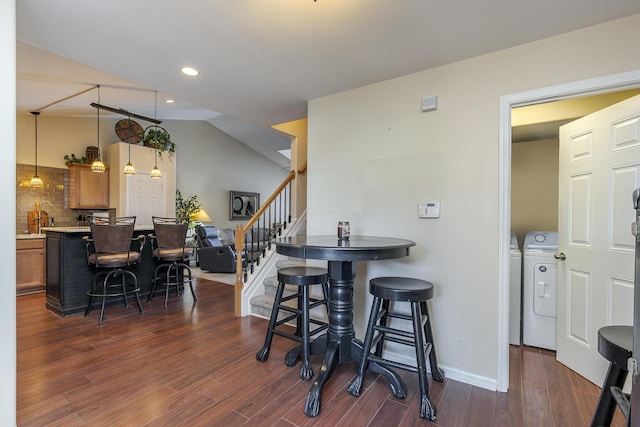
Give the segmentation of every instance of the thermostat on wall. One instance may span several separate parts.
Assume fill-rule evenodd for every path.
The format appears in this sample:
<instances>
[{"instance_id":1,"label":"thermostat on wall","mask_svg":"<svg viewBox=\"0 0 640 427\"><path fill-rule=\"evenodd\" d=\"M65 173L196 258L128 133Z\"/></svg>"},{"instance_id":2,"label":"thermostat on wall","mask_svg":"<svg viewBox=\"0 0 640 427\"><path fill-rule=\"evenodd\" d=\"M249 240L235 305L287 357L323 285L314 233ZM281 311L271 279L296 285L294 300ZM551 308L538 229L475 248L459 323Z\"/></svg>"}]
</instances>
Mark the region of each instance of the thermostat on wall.
<instances>
[{"instance_id":1,"label":"thermostat on wall","mask_svg":"<svg viewBox=\"0 0 640 427\"><path fill-rule=\"evenodd\" d=\"M440 214L440 202L419 202L418 206L418 210L419 218L438 218Z\"/></svg>"}]
</instances>

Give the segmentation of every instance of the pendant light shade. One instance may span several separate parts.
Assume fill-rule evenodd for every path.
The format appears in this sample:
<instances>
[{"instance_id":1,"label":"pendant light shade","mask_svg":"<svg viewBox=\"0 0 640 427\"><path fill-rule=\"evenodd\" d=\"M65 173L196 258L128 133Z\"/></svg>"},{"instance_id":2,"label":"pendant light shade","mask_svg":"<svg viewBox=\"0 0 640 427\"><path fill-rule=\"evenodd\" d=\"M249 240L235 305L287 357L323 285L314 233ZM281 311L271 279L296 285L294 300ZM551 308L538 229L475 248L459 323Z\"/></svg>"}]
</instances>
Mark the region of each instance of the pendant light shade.
<instances>
[{"instance_id":1,"label":"pendant light shade","mask_svg":"<svg viewBox=\"0 0 640 427\"><path fill-rule=\"evenodd\" d=\"M162 177L162 176L161 172L157 166L156 166L151 170L150 175L150 177L153 178L158 179Z\"/></svg>"},{"instance_id":2,"label":"pendant light shade","mask_svg":"<svg viewBox=\"0 0 640 427\"><path fill-rule=\"evenodd\" d=\"M128 143L129 147L128 148L128 162L125 166L123 170L123 174L128 175L135 175L136 173L135 169L131 162L131 143ZM129 116L129 125L131 121L131 120Z\"/></svg>"},{"instance_id":3,"label":"pendant light shade","mask_svg":"<svg viewBox=\"0 0 640 427\"><path fill-rule=\"evenodd\" d=\"M97 158L93 162L91 166L92 172L103 173L106 169L104 164L101 159L100 142L100 108L96 108L97 114L97 143L98 151ZM98 86L98 104L100 104L100 86Z\"/></svg>"},{"instance_id":4,"label":"pendant light shade","mask_svg":"<svg viewBox=\"0 0 640 427\"><path fill-rule=\"evenodd\" d=\"M42 179L38 175L38 164L37 160L38 150L38 116L41 112L35 111L32 112L35 118L35 175L31 178L30 183L30 188L43 188L44 186Z\"/></svg>"},{"instance_id":5,"label":"pendant light shade","mask_svg":"<svg viewBox=\"0 0 640 427\"><path fill-rule=\"evenodd\" d=\"M136 173L134 166L130 163L132 162L128 162L125 166L123 170L123 174L128 175L135 175Z\"/></svg>"}]
</instances>

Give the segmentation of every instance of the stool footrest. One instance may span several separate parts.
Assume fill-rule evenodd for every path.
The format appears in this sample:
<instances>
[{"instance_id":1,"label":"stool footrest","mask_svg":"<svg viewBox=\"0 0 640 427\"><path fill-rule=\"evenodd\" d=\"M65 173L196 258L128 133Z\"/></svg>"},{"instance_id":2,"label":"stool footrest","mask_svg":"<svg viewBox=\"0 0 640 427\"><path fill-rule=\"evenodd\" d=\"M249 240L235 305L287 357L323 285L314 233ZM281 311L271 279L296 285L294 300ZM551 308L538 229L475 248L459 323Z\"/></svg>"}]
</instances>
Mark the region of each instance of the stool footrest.
<instances>
[{"instance_id":1,"label":"stool footrest","mask_svg":"<svg viewBox=\"0 0 640 427\"><path fill-rule=\"evenodd\" d=\"M376 356L372 354L368 356L368 361L372 361L385 366L390 366L395 368L413 372L417 374L418 370L416 367L399 362L391 360Z\"/></svg>"},{"instance_id":2,"label":"stool footrest","mask_svg":"<svg viewBox=\"0 0 640 427\"><path fill-rule=\"evenodd\" d=\"M624 393L620 388L616 386L612 386L610 389L612 395L618 406L625 417L628 421L630 414L630 396Z\"/></svg>"},{"instance_id":3,"label":"stool footrest","mask_svg":"<svg viewBox=\"0 0 640 427\"><path fill-rule=\"evenodd\" d=\"M400 330L385 326L377 325L373 328L376 330L386 334L390 334L399 335L408 338L413 338L414 334L412 330L411 332ZM392 339L389 337L385 337L385 339Z\"/></svg>"}]
</instances>

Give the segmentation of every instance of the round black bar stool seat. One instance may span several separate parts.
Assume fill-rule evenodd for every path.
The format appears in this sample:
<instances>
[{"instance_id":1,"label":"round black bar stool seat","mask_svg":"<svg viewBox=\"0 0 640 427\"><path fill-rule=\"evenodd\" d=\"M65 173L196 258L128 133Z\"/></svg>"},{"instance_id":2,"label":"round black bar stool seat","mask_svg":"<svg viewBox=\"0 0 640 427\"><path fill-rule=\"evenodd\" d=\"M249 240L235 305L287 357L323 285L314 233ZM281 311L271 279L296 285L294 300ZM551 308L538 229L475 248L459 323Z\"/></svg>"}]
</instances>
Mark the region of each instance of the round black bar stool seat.
<instances>
[{"instance_id":1,"label":"round black bar stool seat","mask_svg":"<svg viewBox=\"0 0 640 427\"><path fill-rule=\"evenodd\" d=\"M612 421L617 404L611 389L613 387L619 390L623 387L628 374L627 365L628 359L632 356L633 340L633 326L612 325L603 327L598 330L598 352L606 359L610 362L609 366L592 421L591 427L610 426Z\"/></svg>"},{"instance_id":2,"label":"round black bar stool seat","mask_svg":"<svg viewBox=\"0 0 640 427\"><path fill-rule=\"evenodd\" d=\"M404 277L379 277L369 281L369 291L374 297L357 375L350 385L348 391L356 397L360 394L366 369L379 373L381 369L396 368L418 373L421 400L420 417L432 421L436 419L436 408L430 400L429 395L426 360L428 356L431 366L432 378L437 381L444 381L444 373L438 366L436 357L430 318L426 301L433 298L434 284L424 280ZM385 340L413 347L415 347L417 367L410 366L390 359L385 359L382 354ZM390 301L397 302L408 302L411 306L411 315L390 311ZM389 318L411 321L413 331L389 327L387 323ZM406 397L394 393L398 398Z\"/></svg>"},{"instance_id":3,"label":"round black bar stool seat","mask_svg":"<svg viewBox=\"0 0 640 427\"><path fill-rule=\"evenodd\" d=\"M321 267L286 267L278 270L278 285L266 335L264 345L261 350L256 353L256 359L262 362L268 360L272 339L274 334L282 336L301 343L301 345L288 352L285 358L285 363L289 366L293 366L302 352L302 366L300 374L300 378L308 382L313 376L313 369L310 362L310 356L312 352L311 338L329 327L327 323L310 317L310 310L323 304L328 315L328 271ZM309 295L309 289L310 285L322 285L323 299L314 298ZM292 334L283 329L277 329L282 325L295 319L296 323L296 332ZM286 296L284 294L286 284L298 286L297 291ZM283 303L293 299L297 299L297 306L293 307ZM279 318L280 311L290 313L290 315ZM311 331L312 324L317 326Z\"/></svg>"}]
</instances>

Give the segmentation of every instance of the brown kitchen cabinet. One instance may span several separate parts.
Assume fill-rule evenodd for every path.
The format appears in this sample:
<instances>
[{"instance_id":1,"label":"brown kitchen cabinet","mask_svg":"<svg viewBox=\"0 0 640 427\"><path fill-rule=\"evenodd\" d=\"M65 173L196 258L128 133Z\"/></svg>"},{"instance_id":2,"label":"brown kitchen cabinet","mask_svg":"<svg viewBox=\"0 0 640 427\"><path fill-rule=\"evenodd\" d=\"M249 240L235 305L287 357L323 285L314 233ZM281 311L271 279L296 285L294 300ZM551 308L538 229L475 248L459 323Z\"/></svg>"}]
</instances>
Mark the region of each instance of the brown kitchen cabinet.
<instances>
[{"instance_id":1,"label":"brown kitchen cabinet","mask_svg":"<svg viewBox=\"0 0 640 427\"><path fill-rule=\"evenodd\" d=\"M73 209L98 208L109 208L109 173L108 169L103 173L92 172L90 165L84 164L73 164L69 166L69 207Z\"/></svg>"},{"instance_id":2,"label":"brown kitchen cabinet","mask_svg":"<svg viewBox=\"0 0 640 427\"><path fill-rule=\"evenodd\" d=\"M45 261L46 257L45 238L38 238L36 239L16 239L16 285L18 294L44 290L46 277L45 279L46 266Z\"/></svg>"}]
</instances>

